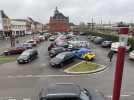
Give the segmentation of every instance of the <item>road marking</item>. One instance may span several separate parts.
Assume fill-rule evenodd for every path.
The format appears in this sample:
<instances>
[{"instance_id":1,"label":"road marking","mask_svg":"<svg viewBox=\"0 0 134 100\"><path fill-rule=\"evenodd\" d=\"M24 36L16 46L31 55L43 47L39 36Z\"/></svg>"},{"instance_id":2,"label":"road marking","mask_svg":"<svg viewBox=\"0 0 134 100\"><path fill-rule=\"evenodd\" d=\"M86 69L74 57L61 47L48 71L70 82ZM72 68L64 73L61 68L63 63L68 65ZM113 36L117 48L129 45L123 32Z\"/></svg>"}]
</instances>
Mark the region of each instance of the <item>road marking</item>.
<instances>
[{"instance_id":1,"label":"road marking","mask_svg":"<svg viewBox=\"0 0 134 100\"><path fill-rule=\"evenodd\" d=\"M50 77L73 77L82 76L86 76L84 75L8 75L7 78L43 78L47 77L45 78Z\"/></svg>"},{"instance_id":2,"label":"road marking","mask_svg":"<svg viewBox=\"0 0 134 100\"><path fill-rule=\"evenodd\" d=\"M123 94L125 95L119 95L122 97L128 97L132 95L127 94ZM112 98L112 95L108 95L105 97Z\"/></svg>"},{"instance_id":3,"label":"road marking","mask_svg":"<svg viewBox=\"0 0 134 100\"><path fill-rule=\"evenodd\" d=\"M42 64L40 65L42 66L46 66L48 64L44 63Z\"/></svg>"},{"instance_id":4,"label":"road marking","mask_svg":"<svg viewBox=\"0 0 134 100\"><path fill-rule=\"evenodd\" d=\"M18 100L16 99L10 98L12 99L7 99L10 100Z\"/></svg>"},{"instance_id":5,"label":"road marking","mask_svg":"<svg viewBox=\"0 0 134 100\"><path fill-rule=\"evenodd\" d=\"M31 98L23 98L23 100L31 100Z\"/></svg>"}]
</instances>

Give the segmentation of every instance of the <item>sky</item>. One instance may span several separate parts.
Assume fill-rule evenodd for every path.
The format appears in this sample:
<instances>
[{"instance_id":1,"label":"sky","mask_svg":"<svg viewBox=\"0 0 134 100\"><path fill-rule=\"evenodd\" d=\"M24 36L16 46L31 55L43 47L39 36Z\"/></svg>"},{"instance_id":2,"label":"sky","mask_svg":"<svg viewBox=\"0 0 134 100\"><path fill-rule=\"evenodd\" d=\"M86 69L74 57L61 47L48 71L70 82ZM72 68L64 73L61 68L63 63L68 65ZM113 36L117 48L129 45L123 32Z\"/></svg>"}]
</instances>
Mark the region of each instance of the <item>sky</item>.
<instances>
[{"instance_id":1,"label":"sky","mask_svg":"<svg viewBox=\"0 0 134 100\"><path fill-rule=\"evenodd\" d=\"M134 22L134 0L0 0L0 10L4 10L4 11L8 17L15 19L16 18L20 18L24 19L28 17L30 17L37 21L44 23L48 23L49 21L50 16L53 16L56 6L58 7L59 11L63 13L65 16L69 16L70 22L72 22L76 24L79 24L80 22L84 22L86 23L91 22L92 17L95 23L101 23L102 20L102 23L113 23L121 21L128 22Z\"/></svg>"}]
</instances>

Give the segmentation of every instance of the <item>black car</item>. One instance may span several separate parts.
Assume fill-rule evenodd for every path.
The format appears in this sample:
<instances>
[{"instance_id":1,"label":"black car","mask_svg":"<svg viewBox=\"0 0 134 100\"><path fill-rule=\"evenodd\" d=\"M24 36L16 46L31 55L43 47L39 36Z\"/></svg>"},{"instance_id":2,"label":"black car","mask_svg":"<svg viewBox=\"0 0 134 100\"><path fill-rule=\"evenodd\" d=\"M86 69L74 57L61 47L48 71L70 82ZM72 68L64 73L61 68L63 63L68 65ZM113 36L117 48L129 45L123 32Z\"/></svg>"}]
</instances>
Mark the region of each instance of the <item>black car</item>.
<instances>
[{"instance_id":1,"label":"black car","mask_svg":"<svg viewBox=\"0 0 134 100\"><path fill-rule=\"evenodd\" d=\"M56 56L58 54L62 52L66 51L66 49L62 47L55 47L57 48L53 48L49 51L49 55L51 58Z\"/></svg>"},{"instance_id":2,"label":"black car","mask_svg":"<svg viewBox=\"0 0 134 100\"><path fill-rule=\"evenodd\" d=\"M37 50L33 49L27 49L29 50L25 50L17 59L17 61L19 64L24 63L28 63L34 59L38 57L38 53Z\"/></svg>"},{"instance_id":3,"label":"black car","mask_svg":"<svg viewBox=\"0 0 134 100\"><path fill-rule=\"evenodd\" d=\"M50 86L46 88L42 88L39 94L39 100L106 100L104 96L101 92L91 89L82 88L78 85L71 83L62 83L51 85Z\"/></svg>"},{"instance_id":4,"label":"black car","mask_svg":"<svg viewBox=\"0 0 134 100\"><path fill-rule=\"evenodd\" d=\"M59 68L57 67L63 67L63 65L73 62L75 54L74 56L74 53L67 51L65 52L63 52L55 56L55 57L50 60L50 66L55 67Z\"/></svg>"},{"instance_id":5,"label":"black car","mask_svg":"<svg viewBox=\"0 0 134 100\"><path fill-rule=\"evenodd\" d=\"M104 40L104 38L100 37L96 37L93 42L96 44L101 44Z\"/></svg>"},{"instance_id":6,"label":"black car","mask_svg":"<svg viewBox=\"0 0 134 100\"><path fill-rule=\"evenodd\" d=\"M101 44L102 47L106 48L110 48L112 43L112 41L103 41Z\"/></svg>"}]
</instances>

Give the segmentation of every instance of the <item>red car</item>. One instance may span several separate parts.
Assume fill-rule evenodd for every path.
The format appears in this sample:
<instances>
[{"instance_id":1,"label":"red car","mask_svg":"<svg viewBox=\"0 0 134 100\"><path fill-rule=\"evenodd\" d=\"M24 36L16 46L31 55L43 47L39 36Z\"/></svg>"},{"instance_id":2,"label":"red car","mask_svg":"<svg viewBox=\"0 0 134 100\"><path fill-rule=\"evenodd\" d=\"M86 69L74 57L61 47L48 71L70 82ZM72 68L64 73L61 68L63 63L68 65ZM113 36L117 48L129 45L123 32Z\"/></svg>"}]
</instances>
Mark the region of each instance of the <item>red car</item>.
<instances>
[{"instance_id":1,"label":"red car","mask_svg":"<svg viewBox=\"0 0 134 100\"><path fill-rule=\"evenodd\" d=\"M19 47L17 48L11 48L5 51L4 50L4 55L13 55L20 54L26 49L24 48Z\"/></svg>"},{"instance_id":2,"label":"red car","mask_svg":"<svg viewBox=\"0 0 134 100\"><path fill-rule=\"evenodd\" d=\"M38 43L42 42L41 41L38 37L34 37L33 40L34 40Z\"/></svg>"}]
</instances>

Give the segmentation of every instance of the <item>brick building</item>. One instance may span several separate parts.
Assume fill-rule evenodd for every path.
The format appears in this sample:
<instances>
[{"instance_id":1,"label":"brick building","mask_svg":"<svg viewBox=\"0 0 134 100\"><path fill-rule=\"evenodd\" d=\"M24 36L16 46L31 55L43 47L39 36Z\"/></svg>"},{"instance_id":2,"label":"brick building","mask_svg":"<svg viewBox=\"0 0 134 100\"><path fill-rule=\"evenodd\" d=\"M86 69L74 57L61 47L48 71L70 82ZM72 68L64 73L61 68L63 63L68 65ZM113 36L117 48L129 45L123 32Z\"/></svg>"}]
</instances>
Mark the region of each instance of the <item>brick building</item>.
<instances>
[{"instance_id":1,"label":"brick building","mask_svg":"<svg viewBox=\"0 0 134 100\"><path fill-rule=\"evenodd\" d=\"M58 11L57 6L54 12L54 16L50 17L49 26L49 31L52 32L66 32L70 31L69 22L69 17L65 17L63 14Z\"/></svg>"}]
</instances>

